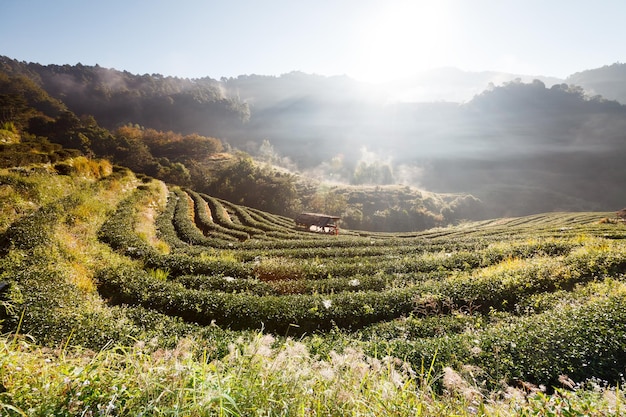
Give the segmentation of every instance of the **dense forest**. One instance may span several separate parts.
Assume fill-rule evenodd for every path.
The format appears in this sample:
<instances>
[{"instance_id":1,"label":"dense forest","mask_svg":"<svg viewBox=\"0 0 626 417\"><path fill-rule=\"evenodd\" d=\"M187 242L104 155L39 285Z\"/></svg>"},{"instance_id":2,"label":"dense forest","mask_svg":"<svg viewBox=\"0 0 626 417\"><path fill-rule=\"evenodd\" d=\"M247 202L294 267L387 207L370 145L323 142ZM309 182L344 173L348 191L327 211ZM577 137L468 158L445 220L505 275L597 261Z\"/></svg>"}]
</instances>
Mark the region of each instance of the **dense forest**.
<instances>
[{"instance_id":1,"label":"dense forest","mask_svg":"<svg viewBox=\"0 0 626 417\"><path fill-rule=\"evenodd\" d=\"M142 173L251 206L290 215L301 209L334 208L348 220L349 227L383 227L393 230L415 229L470 218L474 219L563 210L616 210L624 205L626 107L616 100L624 100L618 87L626 77L623 63L575 74L565 80L539 79L530 82L520 79L482 86L481 92L464 102L439 101L435 102L398 101L384 92L345 77L325 77L295 72L278 76L245 75L226 79L185 79L155 74L134 75L124 71L84 65L39 65L0 57L0 123L11 123L15 130L90 155L105 157ZM383 206L374 202L375 192L364 197L349 187L370 186L381 195L396 195ZM486 74L472 76L476 83L489 79ZM418 190L430 190L431 204Z\"/></svg>"},{"instance_id":2,"label":"dense forest","mask_svg":"<svg viewBox=\"0 0 626 417\"><path fill-rule=\"evenodd\" d=\"M170 130L164 131L124 122L109 130L101 125L92 114L76 115L63 101L54 98L36 83L36 79L22 74L0 73L0 147L2 151L0 162L1 167L21 166L31 163L56 163L69 157L81 155L104 158L143 174L182 186L193 187L201 191L225 194L226 185L214 171L213 165L206 162L222 155L223 144L220 139L192 133L183 134ZM287 212L291 209L285 201L296 200L294 178L289 175L279 175L252 164L249 155L242 154L237 157L225 156L226 164L220 171L231 173L228 181L240 183L242 192L245 184L263 194L265 199L243 198L237 200L269 210ZM231 169L230 165L240 167L245 165L249 167L247 171ZM155 117L151 112L140 112Z\"/></svg>"}]
</instances>

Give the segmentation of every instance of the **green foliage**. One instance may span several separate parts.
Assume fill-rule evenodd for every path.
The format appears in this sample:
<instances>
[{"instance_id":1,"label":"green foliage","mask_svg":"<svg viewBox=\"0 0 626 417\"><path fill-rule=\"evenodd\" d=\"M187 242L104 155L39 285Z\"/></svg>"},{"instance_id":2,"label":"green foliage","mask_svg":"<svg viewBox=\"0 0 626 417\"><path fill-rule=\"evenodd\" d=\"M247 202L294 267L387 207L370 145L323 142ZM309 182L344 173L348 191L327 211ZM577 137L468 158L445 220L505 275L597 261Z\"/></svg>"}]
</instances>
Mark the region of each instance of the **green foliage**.
<instances>
[{"instance_id":1,"label":"green foliage","mask_svg":"<svg viewBox=\"0 0 626 417\"><path fill-rule=\"evenodd\" d=\"M381 162L367 163L362 161L357 166L353 175L352 184L359 185L387 185L393 183L393 175L391 171L391 167L387 164L379 163Z\"/></svg>"},{"instance_id":2,"label":"green foliage","mask_svg":"<svg viewBox=\"0 0 626 417\"><path fill-rule=\"evenodd\" d=\"M189 207L193 202L187 193L179 189L174 191L176 202L173 220L173 224L178 235L182 240L188 243L219 247L223 247L226 243L225 241L236 239L244 240L249 237L247 233L234 230L230 230L220 224L216 227L212 227L213 223L206 218L201 211L202 203L199 199L195 209L199 214L196 219L196 223L191 218L191 214L194 213L194 207ZM212 233L208 237L203 234L210 231L218 233ZM196 224L200 224L201 229L196 228ZM225 220L221 224L228 224Z\"/></svg>"},{"instance_id":3,"label":"green foliage","mask_svg":"<svg viewBox=\"0 0 626 417\"><path fill-rule=\"evenodd\" d=\"M203 197L209 204L210 207L212 202L217 209L218 204L222 206L230 216L231 220L234 218L245 227L243 230L247 231L251 234L262 234L273 231L278 232L284 231L283 227L276 224L275 225L273 220L268 221L269 219L265 218L249 208L245 208L239 205L223 200L215 200L205 194ZM289 221L289 225L291 225L291 221Z\"/></svg>"},{"instance_id":4,"label":"green foliage","mask_svg":"<svg viewBox=\"0 0 626 417\"><path fill-rule=\"evenodd\" d=\"M31 251L39 246L48 246L52 241L53 228L60 219L63 213L65 205L71 204L70 200L64 203L55 203L47 205L28 215L20 219L11 226L0 238L0 249L3 255L8 253L11 250Z\"/></svg>"},{"instance_id":5,"label":"green foliage","mask_svg":"<svg viewBox=\"0 0 626 417\"><path fill-rule=\"evenodd\" d=\"M295 180L291 174L285 174L262 168L258 166L248 157L239 157L236 161L220 171L207 188L209 194L239 204L257 208L266 211L280 214L293 215L295 211L296 195Z\"/></svg>"},{"instance_id":6,"label":"green foliage","mask_svg":"<svg viewBox=\"0 0 626 417\"><path fill-rule=\"evenodd\" d=\"M97 351L114 344L117 354L140 347L159 357L165 349L178 349L187 336L196 339L189 365L214 363L213 373L234 361L241 367L229 394L238 408L249 410L268 398L252 395L257 377L287 396L280 374L289 374L289 368L281 367L271 376L261 373L272 356L256 357L249 346L278 353L293 342L275 335L298 337L300 352L312 361L297 365L314 373L339 356L375 373L375 362L388 360L406 371L400 404L407 404L408 385L418 394L425 386L436 401L462 389L487 399L505 384L546 384L548 392L561 384L563 374L580 383L593 376L617 385L626 362L626 289L623 278L626 271L625 227L599 221L606 213L557 213L473 223L407 234L343 232L340 236L322 236L295 230L292 220L189 190L165 186L145 176L139 181L129 171L118 168L100 178L98 161L77 158L71 161L77 172L68 176L18 171L0 177L7 201L35 201L27 211L4 214L8 225L2 234L3 256L0 260L0 281L9 281L11 290L2 300L4 331L21 331L45 346L80 345ZM11 389L13 403L0 396L0 403L19 407L36 402L69 408L51 390L47 403L19 389L0 362L0 384ZM161 251L137 229L149 204L160 238L168 244L169 252ZM104 394L84 388L79 397L85 407L102 407ZM374 402L378 379L354 389ZM460 373L458 387L449 385L452 368ZM549 407L547 397L536 396L536 407ZM265 337L273 339L271 343L258 345ZM245 233L245 242L234 238Z\"/></svg>"},{"instance_id":7,"label":"green foliage","mask_svg":"<svg viewBox=\"0 0 626 417\"><path fill-rule=\"evenodd\" d=\"M2 72L0 75L0 124L11 123L15 130L22 130L27 128L29 118L39 115L45 115L49 117L54 117L66 107L59 101L50 97L47 93L32 80L25 76L21 75L16 75L12 76Z\"/></svg>"},{"instance_id":8,"label":"green foliage","mask_svg":"<svg viewBox=\"0 0 626 417\"><path fill-rule=\"evenodd\" d=\"M158 256L157 251L135 233L135 226L137 210L136 203L144 196L147 191L138 189L127 198L120 203L114 213L110 215L101 227L98 233L98 238L109 245L114 249L128 256L135 257L144 257L149 258Z\"/></svg>"},{"instance_id":9,"label":"green foliage","mask_svg":"<svg viewBox=\"0 0 626 417\"><path fill-rule=\"evenodd\" d=\"M229 213L219 200L205 194L198 194L191 192L189 194L192 198L194 202L196 224L202 229L204 233L216 231L227 235L231 235L239 240L245 240L249 238L251 234L258 234L263 232L248 226L242 225L234 222Z\"/></svg>"},{"instance_id":10,"label":"green foliage","mask_svg":"<svg viewBox=\"0 0 626 417\"><path fill-rule=\"evenodd\" d=\"M60 145L48 142L48 140L40 137L36 138L29 137L17 143L10 143L0 144L0 168L23 167L34 164L55 163L72 157L76 157L81 155L80 151L63 149Z\"/></svg>"},{"instance_id":11,"label":"green foliage","mask_svg":"<svg viewBox=\"0 0 626 417\"><path fill-rule=\"evenodd\" d=\"M14 122L10 122L5 122L0 125L0 143L4 144L9 143L20 143L20 136L18 132Z\"/></svg>"},{"instance_id":12,"label":"green foliage","mask_svg":"<svg viewBox=\"0 0 626 417\"><path fill-rule=\"evenodd\" d=\"M242 256L248 251L247 262L234 259L226 263L192 258L186 255L169 255L151 259L149 265L169 271L167 281L156 279L148 272L126 269L110 269L99 277L101 294L115 304L138 305L194 323L207 324L213 323L235 329L254 328L277 332L305 333L339 328L355 330L361 328L370 350L392 352L414 364L432 360L439 351L437 364L472 364L489 367L484 360L496 360L492 353L472 357L472 340L488 340L498 327L496 318L485 318L493 312L516 315L534 309L550 317L550 306L539 307L539 295L559 291L571 291L579 285L619 273L626 268L626 262L620 241L599 241L590 238L554 239L550 233L553 228L545 228L546 238L539 237L537 225L545 220L538 215L537 223L519 221L518 230L533 230L533 238L504 244L497 236L492 242L479 226L471 232L480 240L454 241L454 233L467 234L467 228L433 231L414 241L406 238L399 248L397 238L380 235L378 245L369 238L335 238L333 248L320 247L326 239L320 237L317 245L306 241L294 242L292 250L284 247L269 257L268 249L239 248L234 251ZM518 375L516 369L504 364L497 375L553 383L559 376L555 368L542 374L526 364L527 373ZM190 237L193 225L190 207L181 206L177 213L191 231L178 233ZM201 201L199 194L178 192L178 202ZM262 218L257 213L240 208L251 220L253 213L260 225ZM203 254L201 247L189 247L189 253ZM398 324L385 324L402 317L413 317ZM617 378L603 367L603 377ZM211 247L211 243L198 240L195 245ZM232 206L230 215L243 219ZM269 236L260 235L267 245L272 243ZM369 275L373 269L381 271L373 276ZM488 379L487 384L494 384L497 379ZM532 332L526 330L525 337L532 337ZM539 316L530 316L529 320L539 320ZM336 255L340 247L344 257ZM423 252L415 256L418 247ZM492 227L486 222L485 231Z\"/></svg>"},{"instance_id":13,"label":"green foliage","mask_svg":"<svg viewBox=\"0 0 626 417\"><path fill-rule=\"evenodd\" d=\"M622 375L621 365L626 359L623 347L626 340L626 318L624 310L626 300L622 289L620 293L597 297L572 305L563 304L549 311L533 317L527 317L505 325L495 327L484 333L479 347L481 351L476 363L482 367L505 375L510 379L529 381L538 381L550 386L559 386L559 375L567 375L575 381L583 381L591 376L604 380L616 382Z\"/></svg>"},{"instance_id":14,"label":"green foliage","mask_svg":"<svg viewBox=\"0 0 626 417\"><path fill-rule=\"evenodd\" d=\"M206 137L196 134L186 135L184 136L170 131L166 132L160 132L153 129L146 129L141 132L141 136L144 143L149 147L152 154L158 158L167 158L173 161L179 161L189 159L194 159L199 161L203 161L210 156L223 150L223 146L219 139Z\"/></svg>"},{"instance_id":15,"label":"green foliage","mask_svg":"<svg viewBox=\"0 0 626 417\"><path fill-rule=\"evenodd\" d=\"M7 127L0 134L3 149L0 167L17 166L34 163L57 162L70 156L80 154L110 158L113 162L178 185L187 186L207 176L207 171L197 164L209 156L222 150L221 140L196 134L183 135L170 132L160 132L153 129L145 130L128 125L117 129L114 134L100 127L93 116L78 116L50 97L29 78L22 76L11 77L0 72L0 125ZM60 165L59 169L66 175L72 170L66 165ZM68 155L62 154L58 145L73 151ZM86 112L86 106L80 106L81 115ZM35 143L31 138L45 138L45 143L40 139ZM21 135L27 140L21 140L17 132L25 132ZM50 146L48 140L57 146ZM194 168L191 172L187 164Z\"/></svg>"},{"instance_id":16,"label":"green foliage","mask_svg":"<svg viewBox=\"0 0 626 417\"><path fill-rule=\"evenodd\" d=\"M315 191L308 188L304 191L313 197L302 198L303 204L311 211L319 211L324 213L341 215L343 227L356 230L382 231L395 232L424 230L430 228L454 223L467 218L481 218L480 214L484 207L480 201L469 195L435 194L426 192L407 186L388 185L368 186L364 185L357 187L336 185L329 188Z\"/></svg>"},{"instance_id":17,"label":"green foliage","mask_svg":"<svg viewBox=\"0 0 626 417\"><path fill-rule=\"evenodd\" d=\"M188 134L156 130L155 126L144 128L139 125L143 116L133 110L124 115L125 120L114 123L115 131L111 132L98 124L107 125L98 105L94 116L78 115L52 99L34 82L26 77L7 76L0 81L0 92L4 86L7 92L0 104L0 111L7 116L0 120L12 128L6 131L0 165L5 167L48 162L58 165L59 173L68 174L73 170L63 161L69 157L83 155L110 159L114 163L179 186L194 186L197 190L241 204L291 216L302 210L302 200L308 200L309 207L324 206L324 210L346 215L346 225L350 228L394 231L424 229L466 216L476 216L481 204L464 199L459 199L448 206L443 204L433 207L396 203L377 208L360 203L348 204L344 195L336 193L326 195L322 204L319 199L297 191L296 177L273 169L268 165L259 168L247 155L225 166L214 165L210 157L224 149L219 139L194 133ZM373 164L360 164L354 177L358 183L389 184L391 173L389 165ZM35 80L56 92L59 86L49 84L48 76L55 78L57 73ZM91 69L81 66L70 72L70 78ZM98 84L97 93L91 98L95 100L103 94L103 85ZM82 104L79 108L81 114L89 113L90 106ZM201 93L195 98L202 102L211 94ZM130 114L135 114L135 119L125 119ZM7 68L17 63L7 62ZM128 102L136 98L124 97ZM64 67L58 71L64 72L69 69ZM35 72L49 70L37 68ZM83 82L90 78L79 77Z\"/></svg>"},{"instance_id":18,"label":"green foliage","mask_svg":"<svg viewBox=\"0 0 626 417\"><path fill-rule=\"evenodd\" d=\"M188 186L193 182L201 182L198 177L202 178L208 174L199 163L205 160L210 156L222 150L222 143L218 139L201 136L197 134L183 135L172 132L162 132L151 129L145 129L131 125L127 125L117 128L112 138L108 140L109 144L98 151L99 154L110 155L118 162L138 171L177 185Z\"/></svg>"}]
</instances>

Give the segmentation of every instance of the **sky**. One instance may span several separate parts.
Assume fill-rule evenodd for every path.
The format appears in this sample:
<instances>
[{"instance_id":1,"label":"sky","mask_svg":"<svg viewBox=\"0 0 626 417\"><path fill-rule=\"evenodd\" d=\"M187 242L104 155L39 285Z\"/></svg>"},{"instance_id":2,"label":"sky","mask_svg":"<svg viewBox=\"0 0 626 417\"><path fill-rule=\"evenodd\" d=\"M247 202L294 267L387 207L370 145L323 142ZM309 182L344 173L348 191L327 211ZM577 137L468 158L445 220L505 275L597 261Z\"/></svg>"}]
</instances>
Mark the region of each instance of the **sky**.
<instances>
[{"instance_id":1,"label":"sky","mask_svg":"<svg viewBox=\"0 0 626 417\"><path fill-rule=\"evenodd\" d=\"M278 75L294 71L330 76L343 75L373 83L406 78L439 67L454 67L467 71L497 71L564 78L573 73L625 61L626 23L626 0L222 0L124 0L92 1L78 0L0 0L0 54L16 60L43 64L98 65L139 74L156 74L193 78L210 77L216 79L241 75Z\"/></svg>"}]
</instances>

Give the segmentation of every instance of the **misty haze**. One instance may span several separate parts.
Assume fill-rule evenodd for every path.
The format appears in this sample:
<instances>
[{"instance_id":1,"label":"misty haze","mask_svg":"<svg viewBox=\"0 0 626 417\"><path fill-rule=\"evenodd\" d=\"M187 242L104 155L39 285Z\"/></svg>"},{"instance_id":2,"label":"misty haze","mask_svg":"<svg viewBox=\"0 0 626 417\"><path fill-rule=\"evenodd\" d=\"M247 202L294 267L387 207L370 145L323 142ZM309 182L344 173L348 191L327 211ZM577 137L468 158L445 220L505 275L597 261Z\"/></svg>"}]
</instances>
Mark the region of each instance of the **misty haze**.
<instances>
[{"instance_id":1,"label":"misty haze","mask_svg":"<svg viewBox=\"0 0 626 417\"><path fill-rule=\"evenodd\" d=\"M490 72L471 73L449 68L429 72L401 82L374 84L361 83L345 76L329 77L293 72L279 76L246 75L233 78L182 79L157 75L137 75L97 66L60 66L19 63L9 58L1 58L6 75L37 74L42 86L51 96L62 100L77 115L92 115L101 126L113 130L128 123L153 129L218 138L232 151L242 150L260 162L299 178L301 208L306 210L310 198L305 193L321 189L346 201L337 207L352 226L381 228L361 219L387 213L422 212L426 193L439 201L427 210L433 217L427 222L405 220L387 225L394 230L411 230L460 220L523 215L549 211L616 210L624 205L626 108L626 92L620 87L626 79L623 63L575 74L565 79ZM373 200L389 197L384 194L355 197L354 186L395 187L393 192L407 195L385 202ZM256 206L252 193L240 202ZM351 221L350 211L360 219Z\"/></svg>"}]
</instances>

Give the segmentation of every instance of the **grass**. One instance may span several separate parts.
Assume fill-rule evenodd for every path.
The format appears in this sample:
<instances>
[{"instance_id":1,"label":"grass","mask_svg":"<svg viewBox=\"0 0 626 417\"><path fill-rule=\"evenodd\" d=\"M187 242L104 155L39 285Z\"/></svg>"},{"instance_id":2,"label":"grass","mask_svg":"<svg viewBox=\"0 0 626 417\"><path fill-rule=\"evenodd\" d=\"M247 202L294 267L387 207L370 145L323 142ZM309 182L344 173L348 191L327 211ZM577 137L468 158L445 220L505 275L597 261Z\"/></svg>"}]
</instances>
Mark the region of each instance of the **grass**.
<instances>
[{"instance_id":1,"label":"grass","mask_svg":"<svg viewBox=\"0 0 626 417\"><path fill-rule=\"evenodd\" d=\"M131 346L110 345L97 352L80 348L63 346L55 349L41 347L21 336L0 338L0 409L7 416L141 415L222 416L278 415L287 416L374 416L387 415L410 416L519 416L595 416L621 415L626 404L623 390L603 386L601 381L590 381L584 386L574 386L548 394L537 387L507 387L504 391L487 394L472 382L470 369L465 369L465 377L448 367L436 374L428 363L418 369L392 357L373 358L356 349L347 349L341 353L333 351L322 357L312 355L306 344L290 339L279 342L270 335L258 333L229 344L229 353L222 358L210 360L201 340L183 339L172 349L159 349L140 341ZM444 394L437 394L433 387L437 379L444 385Z\"/></svg>"}]
</instances>

